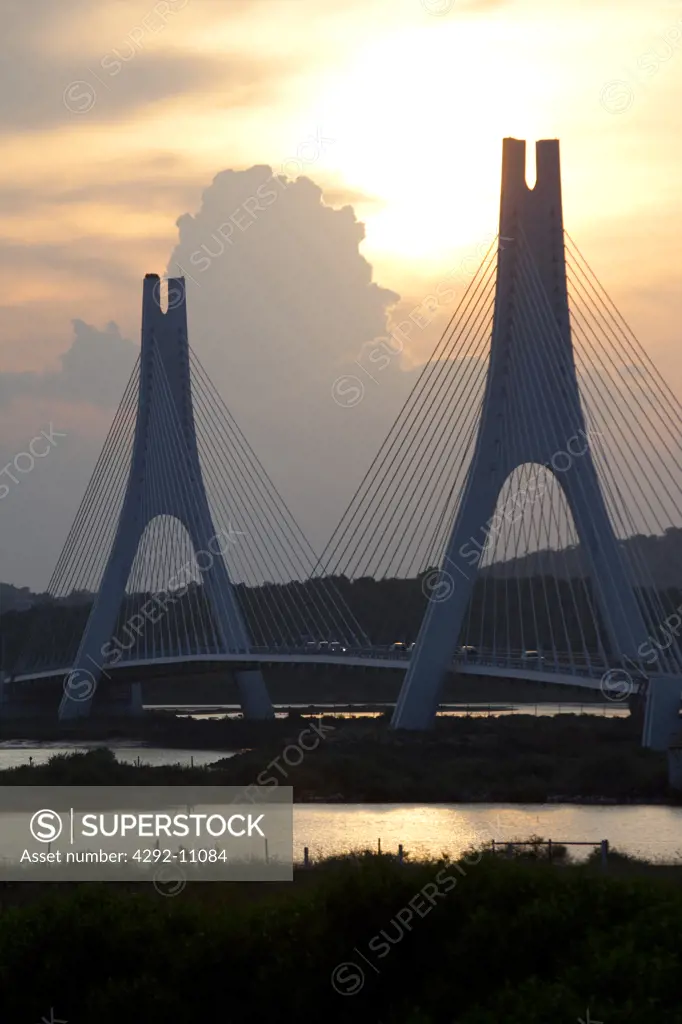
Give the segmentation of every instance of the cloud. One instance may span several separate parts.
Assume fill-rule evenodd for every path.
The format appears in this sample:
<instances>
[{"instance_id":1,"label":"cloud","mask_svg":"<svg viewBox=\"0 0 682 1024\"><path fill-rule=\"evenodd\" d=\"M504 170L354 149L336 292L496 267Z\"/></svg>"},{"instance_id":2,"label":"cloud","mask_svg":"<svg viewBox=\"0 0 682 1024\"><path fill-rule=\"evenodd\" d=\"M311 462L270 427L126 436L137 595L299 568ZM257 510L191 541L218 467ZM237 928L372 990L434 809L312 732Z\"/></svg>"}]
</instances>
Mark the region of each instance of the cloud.
<instances>
[{"instance_id":1,"label":"cloud","mask_svg":"<svg viewBox=\"0 0 682 1024\"><path fill-rule=\"evenodd\" d=\"M371 195L360 191L336 186L323 186L325 204L333 207L368 205L376 207L384 207L385 201L376 196Z\"/></svg>"},{"instance_id":2,"label":"cloud","mask_svg":"<svg viewBox=\"0 0 682 1024\"><path fill-rule=\"evenodd\" d=\"M196 199L202 185L181 161L165 157L161 159L137 160L133 168L129 161L108 161L97 180L85 180L75 183L72 177L69 185L47 182L38 190L33 186L14 184L0 187L0 212L8 220L28 214L33 219L41 218L43 222L70 207L94 204L102 208L110 207L115 214L125 208L137 215L160 209L172 219L178 209ZM172 239L173 223L169 218L168 233ZM112 228L116 230L116 222L112 217Z\"/></svg>"},{"instance_id":3,"label":"cloud","mask_svg":"<svg viewBox=\"0 0 682 1024\"><path fill-rule=\"evenodd\" d=\"M179 240L168 265L168 274L186 273L191 344L308 535L318 549L326 541L378 447L407 389L409 374L400 373L399 358L373 379L356 363L368 342L385 334L388 315L400 296L374 282L372 268L360 252L365 230L349 205L337 210L325 204L322 189L306 176L293 180L273 173L269 166L256 166L244 171L223 170L204 193L199 211L178 218ZM350 375L362 381L363 401L351 408L339 403L333 389L336 379Z\"/></svg>"},{"instance_id":4,"label":"cloud","mask_svg":"<svg viewBox=\"0 0 682 1024\"><path fill-rule=\"evenodd\" d=\"M163 0L140 2L110 11L110 23L106 33L98 29L94 17L96 10L89 0L66 0L56 6L51 0L32 0L31 4L14 4L3 20L4 43L3 76L10 87L0 90L0 131L12 132L42 129L70 123L83 124L121 119L179 96L185 103L192 95L219 96L221 104L231 108L260 103L270 95L271 87L291 65L283 58L258 59L250 55L200 53L179 47L184 43L183 26L191 24L186 11L190 0Z\"/></svg>"},{"instance_id":5,"label":"cloud","mask_svg":"<svg viewBox=\"0 0 682 1024\"><path fill-rule=\"evenodd\" d=\"M102 331L80 320L73 320L74 339L70 347L60 358L60 369L41 372L14 372L0 374L0 408L29 397L115 409L119 402L137 356L137 346L122 337L116 324L110 322Z\"/></svg>"},{"instance_id":6,"label":"cloud","mask_svg":"<svg viewBox=\"0 0 682 1024\"><path fill-rule=\"evenodd\" d=\"M97 60L80 63L62 58L48 62L18 53L4 62L4 70L12 84L12 91L0 91L0 129L22 130L44 128L72 122L79 124L120 119L175 97L186 98L192 94L219 93L221 102L230 108L261 103L269 94L271 84L281 76L282 68L276 63L243 59L169 53L139 53L126 65L117 60L102 70Z\"/></svg>"},{"instance_id":7,"label":"cloud","mask_svg":"<svg viewBox=\"0 0 682 1024\"><path fill-rule=\"evenodd\" d=\"M373 281L373 269L360 252L365 230L350 206L336 210L325 204L322 189L307 177L273 177L271 167L259 166L240 171L222 170L204 192L198 209L177 219L178 239L167 268L173 274L180 264L187 272L190 342L224 400L316 549L321 550L373 457L408 391L415 374L401 372L398 354L381 368L358 365L372 340L383 335L399 295ZM10 444L19 445L51 417L66 425L70 436L49 468L36 469L28 485L14 488L2 510L7 547L14 553L0 562L0 580L38 587L44 586L61 550L100 447L137 356L139 343L128 340L114 322L102 328L74 318L72 342L50 371L0 373L0 427L15 422ZM364 391L360 403L349 408L334 382L350 377L361 381ZM29 520L41 536L40 546L27 545L24 523ZM4 462L13 456L5 431ZM57 258L48 246L41 258Z\"/></svg>"},{"instance_id":8,"label":"cloud","mask_svg":"<svg viewBox=\"0 0 682 1024\"><path fill-rule=\"evenodd\" d=\"M80 320L72 321L72 342L53 371L0 373L0 467L10 468L2 477L5 488L0 493L3 541L0 563L0 581L24 580L34 590L44 590L63 546L95 465L103 442L132 371L139 346L123 337L115 324L110 323L101 330ZM57 436L46 458L30 459L31 441L43 432ZM41 452L46 444L42 440L33 448Z\"/></svg>"}]
</instances>

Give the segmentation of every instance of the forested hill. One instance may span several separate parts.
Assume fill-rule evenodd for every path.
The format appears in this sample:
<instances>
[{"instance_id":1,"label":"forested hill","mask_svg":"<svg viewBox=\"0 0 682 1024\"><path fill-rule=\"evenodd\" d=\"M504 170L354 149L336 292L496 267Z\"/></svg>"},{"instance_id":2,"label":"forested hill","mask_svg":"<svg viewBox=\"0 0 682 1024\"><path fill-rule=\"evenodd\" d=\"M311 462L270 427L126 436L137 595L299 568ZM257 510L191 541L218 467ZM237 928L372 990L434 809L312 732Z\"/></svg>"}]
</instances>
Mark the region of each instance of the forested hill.
<instances>
[{"instance_id":1,"label":"forested hill","mask_svg":"<svg viewBox=\"0 0 682 1024\"><path fill-rule=\"evenodd\" d=\"M654 584L658 589L682 588L682 528L669 528L661 535L637 535L620 542L630 565L647 565L647 579L635 580L641 584ZM522 557L495 563L488 570L501 577L525 577L555 575L576 578L584 573L584 560L578 547L565 549L559 559L555 552L543 551L534 552ZM20 587L0 582L0 614L10 610L23 610L30 604L50 602L50 598L44 593L34 593L27 587ZM79 602L83 595L73 595L66 603Z\"/></svg>"},{"instance_id":2,"label":"forested hill","mask_svg":"<svg viewBox=\"0 0 682 1024\"><path fill-rule=\"evenodd\" d=\"M682 528L668 528L663 535L637 535L619 543L623 550L629 565L646 566L647 573L646 578L636 578L635 582L641 585L654 585L660 590L682 587ZM490 568L497 577L557 576L574 578L585 574L585 559L577 546L563 550L559 559L554 552L543 551L534 552L519 558L493 564Z\"/></svg>"},{"instance_id":3,"label":"forested hill","mask_svg":"<svg viewBox=\"0 0 682 1024\"><path fill-rule=\"evenodd\" d=\"M534 645L544 649L554 636L564 638L568 629L570 647L579 650L584 643L595 650L599 633L605 647L608 643L589 579L584 587L571 583L583 574L579 549L568 549L559 560L547 552L537 552L519 560L494 564L480 576L473 591L470 620L476 624L476 643L491 648L501 636L512 650ZM33 594L27 589L0 584L0 648L5 669L19 664L28 650L36 654L47 639L59 648L52 656L67 664L76 651L92 601L92 594L74 593L56 602L46 594ZM398 640L408 643L415 640L424 615L429 588L423 577L407 579L360 579L352 581L340 576L333 582L359 628L352 630L362 643L389 644ZM266 583L256 589L237 584L236 593L254 646L297 645L311 639L342 639L353 644L352 635L309 637L307 620L293 623L273 640L272 629L263 620L262 609L266 608L275 622L286 623L294 597L299 608L315 602L320 581L302 583ZM663 537L635 537L623 543L636 562L650 565L654 582L666 608L678 607L682 594L682 530L669 529ZM128 596L129 610L143 604L152 594ZM188 596L166 615L181 619ZM194 602L206 600L193 583ZM648 605L652 595L640 589L640 599ZM508 577L518 577L509 599ZM555 583L558 568L563 562L563 573ZM149 638L151 626L147 623L145 635ZM463 633L461 643L472 642Z\"/></svg>"}]
</instances>

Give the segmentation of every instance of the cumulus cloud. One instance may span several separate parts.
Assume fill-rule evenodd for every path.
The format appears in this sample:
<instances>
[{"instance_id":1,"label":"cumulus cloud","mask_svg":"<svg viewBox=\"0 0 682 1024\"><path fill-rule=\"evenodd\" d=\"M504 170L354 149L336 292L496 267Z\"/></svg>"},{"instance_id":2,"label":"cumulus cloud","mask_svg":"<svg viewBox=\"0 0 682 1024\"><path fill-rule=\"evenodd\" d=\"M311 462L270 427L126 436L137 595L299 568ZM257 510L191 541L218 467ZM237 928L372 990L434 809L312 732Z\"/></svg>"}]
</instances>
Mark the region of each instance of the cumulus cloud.
<instances>
[{"instance_id":1,"label":"cumulus cloud","mask_svg":"<svg viewBox=\"0 0 682 1024\"><path fill-rule=\"evenodd\" d=\"M3 541L0 551L0 580L42 590L47 584L95 466L101 446L135 363L139 347L122 336L113 322L101 330L80 320L73 320L73 342L63 354L56 369L39 372L6 372L0 374L0 470L4 467L0 497L0 519ZM39 458L31 458L31 441L42 433L55 439L47 453ZM43 452L46 447L44 440L33 445L34 451Z\"/></svg>"},{"instance_id":2,"label":"cumulus cloud","mask_svg":"<svg viewBox=\"0 0 682 1024\"><path fill-rule=\"evenodd\" d=\"M368 342L385 334L388 314L400 296L372 281L372 268L359 251L365 232L349 205L337 210L325 204L322 190L306 176L293 179L274 174L269 166L256 166L244 171L222 171L204 193L199 211L178 218L179 241L169 261L168 274L186 274L191 344L212 375L216 385L316 547L325 542L375 452L406 390L407 375L400 372L398 356L377 376L357 364ZM342 394L335 382L350 375L355 379ZM353 387L364 392L355 404Z\"/></svg>"},{"instance_id":3,"label":"cumulus cloud","mask_svg":"<svg viewBox=\"0 0 682 1024\"><path fill-rule=\"evenodd\" d=\"M373 368L363 357L374 338L385 335L387 322L399 295L373 281L373 269L360 252L365 230L349 205L337 210L325 203L322 191L310 178L275 176L267 165L220 173L205 191L199 208L178 218L179 237L167 266L169 276L186 271L190 342L231 411L317 550L323 546L376 452L414 377L400 370L398 354ZM21 572L13 559L0 564L0 579L34 587L46 584L78 506L98 451L134 364L140 343L128 340L114 322L101 329L76 318L72 343L52 371L0 373L0 421L7 422L20 410L39 409L41 416L57 408L71 433L50 468L36 472L30 487L15 487L2 509L7 542L22 542ZM23 526L30 494L32 521L40 520L41 543L34 553L25 543ZM35 505L39 493L50 500ZM5 444L4 460L13 455ZM28 418L22 431L33 430Z\"/></svg>"},{"instance_id":4,"label":"cumulus cloud","mask_svg":"<svg viewBox=\"0 0 682 1024\"><path fill-rule=\"evenodd\" d=\"M102 331L79 320L73 320L74 337L71 346L60 358L61 368L42 372L0 373L0 407L27 397L52 400L61 403L85 404L108 408L117 406L134 365L137 352L136 345L122 337L116 323L109 323Z\"/></svg>"}]
</instances>

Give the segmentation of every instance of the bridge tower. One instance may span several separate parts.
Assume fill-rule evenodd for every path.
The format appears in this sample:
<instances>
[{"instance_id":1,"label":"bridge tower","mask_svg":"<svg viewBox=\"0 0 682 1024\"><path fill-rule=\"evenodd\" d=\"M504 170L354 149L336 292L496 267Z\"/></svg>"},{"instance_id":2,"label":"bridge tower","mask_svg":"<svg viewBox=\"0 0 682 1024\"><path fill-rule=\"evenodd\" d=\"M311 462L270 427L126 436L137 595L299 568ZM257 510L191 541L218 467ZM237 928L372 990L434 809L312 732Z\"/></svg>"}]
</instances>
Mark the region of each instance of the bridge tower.
<instances>
[{"instance_id":1,"label":"bridge tower","mask_svg":"<svg viewBox=\"0 0 682 1024\"><path fill-rule=\"evenodd\" d=\"M161 285L159 275L147 274L143 285L142 330L138 400L131 464L124 499L110 554L71 672L66 681L59 711L60 720L88 716L100 677L103 647L111 640L133 563L147 525L158 516L174 517L184 525L196 553L211 552L210 564L201 575L220 639L227 653L248 652L250 642L222 553L212 546L216 536L202 475L195 428L191 388L185 284L183 278L168 279L168 312L161 309ZM260 670L235 672L245 717L264 719L275 715ZM162 493L149 482L152 476L167 481Z\"/></svg>"},{"instance_id":2,"label":"bridge tower","mask_svg":"<svg viewBox=\"0 0 682 1024\"><path fill-rule=\"evenodd\" d=\"M537 183L531 190L525 180L526 142L509 138L503 141L502 181L496 285L490 354L477 438L458 510L452 525L441 566L455 581L448 599L429 602L392 722L394 728L424 730L433 724L441 686L456 653L463 621L484 552L466 574L457 570L465 548L492 519L503 483L516 468L531 462L547 468L559 479L589 566L594 591L615 658L637 658L637 648L648 635L634 589L611 525L593 458L593 441L582 410L573 353L567 286L558 139L536 142ZM679 678L648 689L646 745L661 745L680 686ZM671 692L661 704L659 722L651 700L667 687ZM555 455L568 450L574 458L557 473Z\"/></svg>"}]
</instances>

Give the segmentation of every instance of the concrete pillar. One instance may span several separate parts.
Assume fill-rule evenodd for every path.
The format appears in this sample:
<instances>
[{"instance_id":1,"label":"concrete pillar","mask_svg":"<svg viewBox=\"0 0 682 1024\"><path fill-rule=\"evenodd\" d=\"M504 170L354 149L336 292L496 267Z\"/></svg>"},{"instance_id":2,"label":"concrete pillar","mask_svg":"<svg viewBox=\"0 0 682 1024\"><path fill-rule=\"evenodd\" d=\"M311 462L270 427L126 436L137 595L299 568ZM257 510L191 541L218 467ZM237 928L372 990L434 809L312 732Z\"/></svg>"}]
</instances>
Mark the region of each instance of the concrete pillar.
<instances>
[{"instance_id":1,"label":"concrete pillar","mask_svg":"<svg viewBox=\"0 0 682 1024\"><path fill-rule=\"evenodd\" d=\"M143 715L142 692L142 684L139 682L131 684L130 707L130 712L132 716L139 717Z\"/></svg>"},{"instance_id":2,"label":"concrete pillar","mask_svg":"<svg viewBox=\"0 0 682 1024\"><path fill-rule=\"evenodd\" d=\"M244 717L249 719L262 720L274 718L274 710L263 679L261 669L238 670L234 675L238 688Z\"/></svg>"},{"instance_id":3,"label":"concrete pillar","mask_svg":"<svg viewBox=\"0 0 682 1024\"><path fill-rule=\"evenodd\" d=\"M668 751L668 780L671 788L678 791L682 791L682 746L673 746Z\"/></svg>"},{"instance_id":4,"label":"concrete pillar","mask_svg":"<svg viewBox=\"0 0 682 1024\"><path fill-rule=\"evenodd\" d=\"M682 724L679 714L682 700L682 676L652 676L649 681L646 702L642 745L653 750L666 751L680 738L680 728Z\"/></svg>"}]
</instances>

